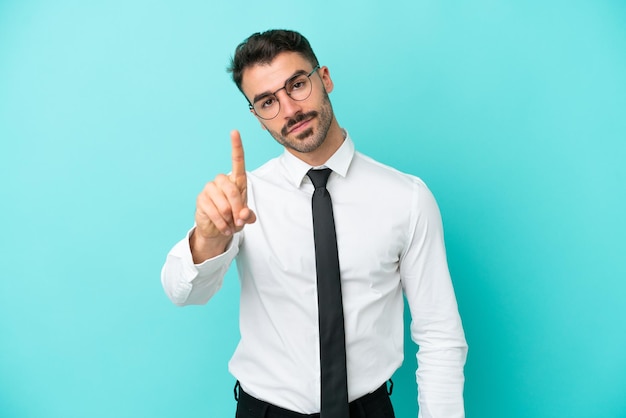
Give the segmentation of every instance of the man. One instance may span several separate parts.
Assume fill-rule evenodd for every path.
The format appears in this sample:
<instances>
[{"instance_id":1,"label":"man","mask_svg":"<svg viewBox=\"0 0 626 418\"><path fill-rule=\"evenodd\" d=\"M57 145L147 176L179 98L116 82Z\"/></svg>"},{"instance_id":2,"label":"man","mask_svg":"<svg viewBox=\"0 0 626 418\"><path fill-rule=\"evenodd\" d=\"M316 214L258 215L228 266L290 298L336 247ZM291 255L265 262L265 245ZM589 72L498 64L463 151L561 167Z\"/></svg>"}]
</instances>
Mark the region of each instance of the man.
<instances>
[{"instance_id":1,"label":"man","mask_svg":"<svg viewBox=\"0 0 626 418\"><path fill-rule=\"evenodd\" d=\"M403 292L408 300L412 316L411 335L419 346L417 376L420 417L463 417L463 371L467 347L447 266L440 215L433 197L422 181L378 163L355 151L350 135L338 125L328 95L334 88L328 67L320 66L307 40L297 32L274 30L252 35L237 48L231 66L234 81L249 103L250 111L286 152L250 173L245 171L243 147L238 131L231 132L232 172L228 175L221 174L207 184L197 199L194 229L170 251L162 272L162 283L167 294L177 305L204 304L217 292L232 260L236 259L241 285L240 321L241 339L228 367L240 384L236 417L284 417L319 416L325 418L394 416L385 385L403 360ZM326 269L324 254L338 262L336 286L340 298L331 303L331 296L326 296L327 276L335 275L333 268ZM325 199L329 206L332 240L320 243L320 228L327 228L328 211L322 216L316 199ZM339 334L341 351L326 351L328 334ZM334 316L338 310L343 319L332 319L328 328L322 323L330 311ZM323 171L328 180L324 186L316 180Z\"/></svg>"}]
</instances>

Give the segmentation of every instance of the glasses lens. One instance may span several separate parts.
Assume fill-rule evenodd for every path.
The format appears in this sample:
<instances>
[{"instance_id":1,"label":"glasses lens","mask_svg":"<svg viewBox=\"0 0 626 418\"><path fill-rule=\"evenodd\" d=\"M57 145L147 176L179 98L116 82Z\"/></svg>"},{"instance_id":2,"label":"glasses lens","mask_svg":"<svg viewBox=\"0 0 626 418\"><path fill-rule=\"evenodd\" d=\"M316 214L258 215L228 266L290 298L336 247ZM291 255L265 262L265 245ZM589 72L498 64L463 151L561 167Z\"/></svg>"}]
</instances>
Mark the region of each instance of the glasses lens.
<instances>
[{"instance_id":1,"label":"glasses lens","mask_svg":"<svg viewBox=\"0 0 626 418\"><path fill-rule=\"evenodd\" d=\"M264 119L271 119L275 117L279 112L279 103L277 98L273 95L269 95L255 102L254 107L255 113L260 117Z\"/></svg>"},{"instance_id":2,"label":"glasses lens","mask_svg":"<svg viewBox=\"0 0 626 418\"><path fill-rule=\"evenodd\" d=\"M295 100L299 101L304 100L308 98L311 92L311 81L307 75L302 75L292 80L291 80L286 89L290 97Z\"/></svg>"}]
</instances>

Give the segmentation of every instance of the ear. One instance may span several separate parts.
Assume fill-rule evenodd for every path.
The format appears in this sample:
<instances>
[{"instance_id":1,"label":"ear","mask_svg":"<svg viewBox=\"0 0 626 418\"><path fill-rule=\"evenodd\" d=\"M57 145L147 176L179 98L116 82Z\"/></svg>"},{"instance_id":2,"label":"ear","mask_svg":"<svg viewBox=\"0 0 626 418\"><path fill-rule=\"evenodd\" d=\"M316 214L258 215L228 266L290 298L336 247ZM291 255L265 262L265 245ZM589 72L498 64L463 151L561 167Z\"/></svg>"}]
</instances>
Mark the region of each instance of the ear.
<instances>
[{"instance_id":1,"label":"ear","mask_svg":"<svg viewBox=\"0 0 626 418\"><path fill-rule=\"evenodd\" d=\"M322 66L318 71L323 84L325 89L327 93L331 93L333 91L334 85L334 84L331 78L328 67L324 66Z\"/></svg>"}]
</instances>

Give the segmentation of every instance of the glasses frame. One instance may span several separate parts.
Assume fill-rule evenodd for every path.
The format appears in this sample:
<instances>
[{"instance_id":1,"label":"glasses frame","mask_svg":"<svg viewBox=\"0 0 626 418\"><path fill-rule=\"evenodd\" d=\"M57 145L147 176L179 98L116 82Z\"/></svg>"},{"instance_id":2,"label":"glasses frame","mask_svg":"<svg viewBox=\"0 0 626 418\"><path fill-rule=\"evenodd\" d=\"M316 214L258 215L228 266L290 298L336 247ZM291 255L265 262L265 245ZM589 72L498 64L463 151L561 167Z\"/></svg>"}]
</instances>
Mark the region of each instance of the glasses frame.
<instances>
[{"instance_id":1,"label":"glasses frame","mask_svg":"<svg viewBox=\"0 0 626 418\"><path fill-rule=\"evenodd\" d=\"M269 118L265 118L259 115L254 107L253 103L248 102L248 106L251 111L253 111L256 116L264 120L270 120L276 118L280 113L280 101L276 95L279 91L284 89L287 95L291 99L295 101L303 101L309 98L311 93L313 89L312 84L310 90L308 94L305 98L300 99L296 99L292 97L290 93L287 89L288 84L293 80L304 74L296 74L285 81L285 85L267 96L274 96L278 104L278 110L275 116ZM310 73L306 74L306 76L310 81L310 78L314 73L320 69L320 65L318 63L313 69Z\"/></svg>"}]
</instances>

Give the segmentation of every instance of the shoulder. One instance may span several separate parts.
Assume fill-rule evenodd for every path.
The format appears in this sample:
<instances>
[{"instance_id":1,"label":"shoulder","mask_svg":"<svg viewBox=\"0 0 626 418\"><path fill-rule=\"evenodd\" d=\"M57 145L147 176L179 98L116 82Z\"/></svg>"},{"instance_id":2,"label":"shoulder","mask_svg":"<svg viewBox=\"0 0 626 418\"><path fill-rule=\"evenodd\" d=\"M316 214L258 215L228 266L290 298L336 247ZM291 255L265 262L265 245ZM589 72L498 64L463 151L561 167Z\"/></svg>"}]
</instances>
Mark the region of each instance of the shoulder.
<instances>
[{"instance_id":1,"label":"shoulder","mask_svg":"<svg viewBox=\"0 0 626 418\"><path fill-rule=\"evenodd\" d=\"M247 173L248 182L249 186L259 188L269 188L268 191L278 188L287 191L298 187L299 183L302 179L298 180L295 178L298 176L291 173L284 163L284 159L279 156L269 160L259 167Z\"/></svg>"},{"instance_id":2,"label":"shoulder","mask_svg":"<svg viewBox=\"0 0 626 418\"><path fill-rule=\"evenodd\" d=\"M260 166L248 172L248 174L253 176L262 178L266 176L271 175L277 171L279 163L279 157L275 157L267 161Z\"/></svg>"},{"instance_id":3,"label":"shoulder","mask_svg":"<svg viewBox=\"0 0 626 418\"><path fill-rule=\"evenodd\" d=\"M361 190L368 190L373 197L388 207L395 207L404 212L438 211L438 206L434 196L425 182L418 176L403 172L395 168L377 161L370 157L357 152L354 157L349 175L353 175Z\"/></svg>"},{"instance_id":4,"label":"shoulder","mask_svg":"<svg viewBox=\"0 0 626 418\"><path fill-rule=\"evenodd\" d=\"M403 172L395 168L377 161L370 157L359 152L355 152L352 164L351 171L353 168L355 176L366 178L376 184L387 187L400 188L413 191L417 188L426 188L425 182L420 178L414 175Z\"/></svg>"}]
</instances>

